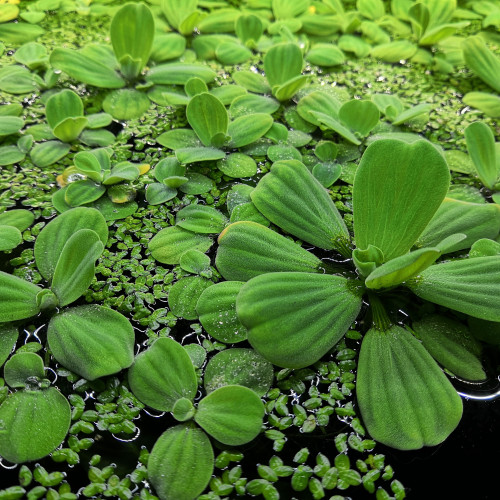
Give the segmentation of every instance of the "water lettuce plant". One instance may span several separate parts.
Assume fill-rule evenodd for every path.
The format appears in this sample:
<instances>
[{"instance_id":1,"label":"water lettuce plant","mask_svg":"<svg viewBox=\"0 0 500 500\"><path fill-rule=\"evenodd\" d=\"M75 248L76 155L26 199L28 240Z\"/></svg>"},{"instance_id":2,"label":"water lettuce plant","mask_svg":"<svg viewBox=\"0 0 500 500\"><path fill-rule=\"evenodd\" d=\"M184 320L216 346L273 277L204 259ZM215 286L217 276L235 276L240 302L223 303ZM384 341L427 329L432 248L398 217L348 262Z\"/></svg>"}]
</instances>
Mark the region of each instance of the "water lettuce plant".
<instances>
[{"instance_id":1,"label":"water lettuce plant","mask_svg":"<svg viewBox=\"0 0 500 500\"><path fill-rule=\"evenodd\" d=\"M335 250L347 258L352 257L356 272L335 273L317 257L271 230L252 222L238 222L227 227L220 235L216 263L223 277L230 281L247 281L236 294L236 312L239 320L248 331L248 341L259 353L278 366L300 368L316 362L343 336L360 312L363 295L370 302L373 326L365 335L361 349L358 373L357 397L365 424L373 438L397 448L412 449L441 442L453 431L462 416L460 399L429 353L416 340L409 329L400 327L388 316L382 304L396 286L404 286L421 298L469 315L491 321L500 321L494 298L497 294L499 265L498 256L485 256L434 263L467 237L467 227L451 227L434 246L410 251L442 203L448 190L450 178L445 160L431 144L422 140L411 143L393 139L375 141L366 149L356 173L353 187L354 249L345 224L324 189L299 161L277 162L250 194L253 203L264 216L283 230L308 243L326 250ZM393 408L401 408L401 413L394 413ZM442 395L434 400L434 391Z\"/></svg>"}]
</instances>

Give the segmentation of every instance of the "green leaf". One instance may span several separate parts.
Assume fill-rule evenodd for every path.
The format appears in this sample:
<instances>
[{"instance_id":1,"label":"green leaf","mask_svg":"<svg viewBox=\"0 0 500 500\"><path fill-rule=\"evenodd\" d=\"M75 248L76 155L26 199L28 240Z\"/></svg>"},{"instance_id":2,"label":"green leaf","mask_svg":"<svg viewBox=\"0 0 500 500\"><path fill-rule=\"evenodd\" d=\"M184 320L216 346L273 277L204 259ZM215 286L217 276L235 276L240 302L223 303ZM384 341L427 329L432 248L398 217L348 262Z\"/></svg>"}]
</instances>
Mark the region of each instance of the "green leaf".
<instances>
[{"instance_id":1,"label":"green leaf","mask_svg":"<svg viewBox=\"0 0 500 500\"><path fill-rule=\"evenodd\" d=\"M208 92L208 87L204 81L197 77L193 77L186 82L185 86L185 90L186 94L190 97L201 93Z\"/></svg>"},{"instance_id":2,"label":"green leaf","mask_svg":"<svg viewBox=\"0 0 500 500\"><path fill-rule=\"evenodd\" d=\"M263 177L251 194L252 201L260 211L272 222L291 234L318 247L325 249L335 249L345 254L349 239L349 234L341 216L326 190L314 177L303 164L295 160L275 162L270 172Z\"/></svg>"},{"instance_id":3,"label":"green leaf","mask_svg":"<svg viewBox=\"0 0 500 500\"><path fill-rule=\"evenodd\" d=\"M209 192L214 186L214 181L210 178L195 172L186 174L187 182L183 183L179 186L179 190L184 193L193 195L202 194ZM213 159L219 159L219 157Z\"/></svg>"},{"instance_id":4,"label":"green leaf","mask_svg":"<svg viewBox=\"0 0 500 500\"><path fill-rule=\"evenodd\" d=\"M312 170L312 174L320 183L323 187L328 188L338 180L342 172L342 168L340 164L335 163L331 162L327 162L323 163L319 163L314 166Z\"/></svg>"},{"instance_id":5,"label":"green leaf","mask_svg":"<svg viewBox=\"0 0 500 500\"><path fill-rule=\"evenodd\" d=\"M162 204L174 198L177 194L177 189L169 187L161 183L150 183L146 188L145 197L146 195L146 200L149 205L157 205Z\"/></svg>"},{"instance_id":6,"label":"green leaf","mask_svg":"<svg viewBox=\"0 0 500 500\"><path fill-rule=\"evenodd\" d=\"M260 433L264 414L264 406L259 396L252 390L246 387L234 385L228 385L217 389L209 394L200 401L194 419L206 432L223 444L234 446L244 444L251 441Z\"/></svg>"},{"instance_id":7,"label":"green leaf","mask_svg":"<svg viewBox=\"0 0 500 500\"><path fill-rule=\"evenodd\" d=\"M4 369L4 378L6 383L13 388L23 388L30 384L27 378L34 377L41 379L45 378L45 371L42 358L37 354L30 352L18 352L11 357L5 364Z\"/></svg>"},{"instance_id":8,"label":"green leaf","mask_svg":"<svg viewBox=\"0 0 500 500\"><path fill-rule=\"evenodd\" d=\"M68 117L61 122L53 129L53 133L55 137L64 142L71 142L75 140L79 137L83 130L88 124L87 118L83 117L74 118L72 117Z\"/></svg>"},{"instance_id":9,"label":"green leaf","mask_svg":"<svg viewBox=\"0 0 500 500\"><path fill-rule=\"evenodd\" d=\"M224 42L220 44L216 48L216 57L222 64L227 65L236 65L241 64L245 62L252 57L252 53L249 49L244 46L240 44L235 40L234 42Z\"/></svg>"},{"instance_id":10,"label":"green leaf","mask_svg":"<svg viewBox=\"0 0 500 500\"><path fill-rule=\"evenodd\" d=\"M156 260L164 264L178 264L181 256L184 252L190 249L196 249L205 252L211 247L213 242L211 238L206 236L194 233L175 226L171 226L163 229L155 235L148 245L152 255Z\"/></svg>"},{"instance_id":11,"label":"green leaf","mask_svg":"<svg viewBox=\"0 0 500 500\"><path fill-rule=\"evenodd\" d=\"M497 75L500 74L500 58L491 51L486 45L483 40L478 34L467 38L462 44L463 50L463 54L466 65L484 82L497 92L500 92L500 82Z\"/></svg>"},{"instance_id":12,"label":"green leaf","mask_svg":"<svg viewBox=\"0 0 500 500\"><path fill-rule=\"evenodd\" d=\"M74 156L73 162L78 172L84 175L95 182L102 182L102 170L106 170L110 168L109 156L106 161L105 157L100 156L98 157L94 152L86 151L81 151ZM107 163L102 164L102 160Z\"/></svg>"},{"instance_id":13,"label":"green leaf","mask_svg":"<svg viewBox=\"0 0 500 500\"><path fill-rule=\"evenodd\" d=\"M16 247L22 243L23 239L21 232L16 227L4 225L0 225L0 251L7 251L11 250Z\"/></svg>"},{"instance_id":14,"label":"green leaf","mask_svg":"<svg viewBox=\"0 0 500 500\"><path fill-rule=\"evenodd\" d=\"M54 274L57 263L65 245L72 235L81 229L90 229L96 232L103 245L107 243L108 235L108 227L106 221L101 213L94 208L78 207L69 210L59 215L45 226L35 241L34 250L35 259L37 267L43 277L50 281Z\"/></svg>"},{"instance_id":15,"label":"green leaf","mask_svg":"<svg viewBox=\"0 0 500 500\"><path fill-rule=\"evenodd\" d=\"M481 381L487 379L484 371L480 360L481 350L481 345L471 334L466 326L452 319L437 315L429 315L412 324L413 329L423 345L438 362L457 376L466 380L475 381Z\"/></svg>"},{"instance_id":16,"label":"green leaf","mask_svg":"<svg viewBox=\"0 0 500 500\"><path fill-rule=\"evenodd\" d=\"M26 153L22 151L16 146L0 146L0 166L10 165L21 162L26 157Z\"/></svg>"},{"instance_id":17,"label":"green leaf","mask_svg":"<svg viewBox=\"0 0 500 500\"><path fill-rule=\"evenodd\" d=\"M131 163L127 161L124 161L114 165L112 169L105 175L102 184L106 186L114 185L123 181L136 181L141 174L141 171L138 165Z\"/></svg>"},{"instance_id":18,"label":"green leaf","mask_svg":"<svg viewBox=\"0 0 500 500\"><path fill-rule=\"evenodd\" d=\"M449 187L450 175L445 160L437 150L428 141L417 141L411 144L399 140L383 139L374 142L366 149L355 175L353 193L354 230L357 248L365 249L371 244L379 248L383 253L386 261L405 254L411 247L427 225L442 202Z\"/></svg>"},{"instance_id":19,"label":"green leaf","mask_svg":"<svg viewBox=\"0 0 500 500\"><path fill-rule=\"evenodd\" d=\"M189 356L183 347L171 338L159 338L145 351L141 353L136 357L133 365L129 368L128 379L131 389L135 396L147 405L160 411L172 411L176 401L182 398L186 398L192 401L196 395L198 384L194 368Z\"/></svg>"},{"instance_id":20,"label":"green leaf","mask_svg":"<svg viewBox=\"0 0 500 500\"><path fill-rule=\"evenodd\" d=\"M241 348L230 348L218 353L210 359L205 369L204 380L204 386L207 394L221 387L228 385L238 385L246 387L253 390L256 394L262 397L266 394L270 387L273 380L274 374L273 366L253 349Z\"/></svg>"},{"instance_id":21,"label":"green leaf","mask_svg":"<svg viewBox=\"0 0 500 500\"><path fill-rule=\"evenodd\" d=\"M334 95L323 91L317 90L300 99L297 105L297 111L302 118L308 122L319 126L321 122L314 116L313 112L320 112L332 117L338 117L338 112L342 104L340 100Z\"/></svg>"},{"instance_id":22,"label":"green leaf","mask_svg":"<svg viewBox=\"0 0 500 500\"><path fill-rule=\"evenodd\" d=\"M254 349L275 365L290 368L301 368L315 363L335 345L347 331L361 309L361 295L355 284L339 276L298 272L280 272L263 274L252 279L241 288L236 301L236 308L239 319L248 330L248 340Z\"/></svg>"},{"instance_id":23,"label":"green leaf","mask_svg":"<svg viewBox=\"0 0 500 500\"><path fill-rule=\"evenodd\" d=\"M357 10L363 14L367 18L375 20L381 18L385 13L385 8L384 3L380 0L357 0L356 4Z\"/></svg>"},{"instance_id":24,"label":"green leaf","mask_svg":"<svg viewBox=\"0 0 500 500\"><path fill-rule=\"evenodd\" d=\"M17 133L24 125L24 120L21 118L13 116L0 116L0 137L2 137L13 134Z\"/></svg>"},{"instance_id":25,"label":"green leaf","mask_svg":"<svg viewBox=\"0 0 500 500\"><path fill-rule=\"evenodd\" d=\"M235 281L246 281L261 274L272 272L290 271L301 272L320 272L321 261L311 253L308 252L292 241L257 223L248 221L241 221L228 225L220 235L218 241L219 245L217 250L216 265L219 271L226 280Z\"/></svg>"},{"instance_id":26,"label":"green leaf","mask_svg":"<svg viewBox=\"0 0 500 500\"><path fill-rule=\"evenodd\" d=\"M252 14L243 14L236 19L235 31L239 39L248 47L255 47L263 33L263 23L259 16Z\"/></svg>"},{"instance_id":27,"label":"green leaf","mask_svg":"<svg viewBox=\"0 0 500 500\"><path fill-rule=\"evenodd\" d=\"M485 114L490 117L495 118L500 118L500 96L495 95L491 93L483 92L474 92L469 92L463 96L462 100L464 104L478 109Z\"/></svg>"},{"instance_id":28,"label":"green leaf","mask_svg":"<svg viewBox=\"0 0 500 500\"><path fill-rule=\"evenodd\" d=\"M266 113L270 115L277 111L280 105L278 101L271 97L250 94L246 94L236 98L231 104L229 110L232 118L234 119L242 116Z\"/></svg>"},{"instance_id":29,"label":"green leaf","mask_svg":"<svg viewBox=\"0 0 500 500\"><path fill-rule=\"evenodd\" d=\"M272 46L265 55L263 61L265 74L271 88L282 85L291 79L300 75L302 71L303 60L300 48L294 43L282 43Z\"/></svg>"},{"instance_id":30,"label":"green leaf","mask_svg":"<svg viewBox=\"0 0 500 500\"><path fill-rule=\"evenodd\" d=\"M204 277L210 278L212 275L212 271L210 266L211 262L210 257L203 253L198 250L188 250L181 255L180 261L180 265L182 269L190 273L200 275Z\"/></svg>"},{"instance_id":31,"label":"green leaf","mask_svg":"<svg viewBox=\"0 0 500 500\"><path fill-rule=\"evenodd\" d=\"M243 341L247 339L247 333L246 329L239 320L236 313L236 297L240 290L244 282L236 281L224 281L211 286L204 290L200 296L196 305L196 309L200 322L205 330L215 339L221 342L228 343L235 343Z\"/></svg>"},{"instance_id":32,"label":"green leaf","mask_svg":"<svg viewBox=\"0 0 500 500\"><path fill-rule=\"evenodd\" d=\"M215 79L216 74L212 69L207 66L197 64L177 63L167 63L153 67L147 74L147 80L156 84L167 84L184 85L191 77L199 77L207 84Z\"/></svg>"},{"instance_id":33,"label":"green leaf","mask_svg":"<svg viewBox=\"0 0 500 500\"><path fill-rule=\"evenodd\" d=\"M83 103L80 97L74 92L71 90L65 89L53 95L47 100L46 107L46 115L47 121L52 129L56 129L56 126L68 118L72 118L83 117L84 113Z\"/></svg>"},{"instance_id":34,"label":"green leaf","mask_svg":"<svg viewBox=\"0 0 500 500\"><path fill-rule=\"evenodd\" d=\"M217 98L210 94L207 93L194 96L190 101L186 109L186 116L189 123L203 144L208 147L212 145L212 138L217 134L226 134L229 120L227 111L224 106Z\"/></svg>"},{"instance_id":35,"label":"green leaf","mask_svg":"<svg viewBox=\"0 0 500 500\"><path fill-rule=\"evenodd\" d=\"M384 255L380 249L370 244L367 249L363 250L356 248L352 253L353 262L355 265L357 270L361 276L366 277L370 275L374 270L384 262Z\"/></svg>"},{"instance_id":36,"label":"green leaf","mask_svg":"<svg viewBox=\"0 0 500 500\"><path fill-rule=\"evenodd\" d=\"M119 313L106 307L97 305L85 305L76 307L68 308L52 317L48 326L47 338L49 346L56 360L65 367L89 381L116 373L130 366L134 359L134 330L128 319Z\"/></svg>"},{"instance_id":37,"label":"green leaf","mask_svg":"<svg viewBox=\"0 0 500 500\"><path fill-rule=\"evenodd\" d=\"M434 263L441 255L439 248L422 248L390 260L378 267L369 274L365 281L366 287L370 289L379 289L392 287L401 284L422 271Z\"/></svg>"},{"instance_id":38,"label":"green leaf","mask_svg":"<svg viewBox=\"0 0 500 500\"><path fill-rule=\"evenodd\" d=\"M173 129L163 133L156 138L156 141L163 146L170 149L175 150L183 148L188 148L201 147L202 145L196 134L193 130L189 129Z\"/></svg>"},{"instance_id":39,"label":"green leaf","mask_svg":"<svg viewBox=\"0 0 500 500\"><path fill-rule=\"evenodd\" d=\"M161 435L156 442L150 454L147 467L149 480L160 498L176 500L192 500L204 491L210 480L214 467L214 456L212 446L208 437L203 431L188 423L175 426L170 428Z\"/></svg>"},{"instance_id":40,"label":"green leaf","mask_svg":"<svg viewBox=\"0 0 500 500\"><path fill-rule=\"evenodd\" d=\"M415 44L408 40L398 40L380 44L371 49L370 54L373 57L389 63L397 63L403 60L409 59L417 52L418 48Z\"/></svg>"},{"instance_id":41,"label":"green leaf","mask_svg":"<svg viewBox=\"0 0 500 500\"><path fill-rule=\"evenodd\" d=\"M244 95L247 95L247 91L242 87L237 85L231 84L227 84L215 87L209 90L209 92L216 97L226 106L231 105L234 100Z\"/></svg>"},{"instance_id":42,"label":"green leaf","mask_svg":"<svg viewBox=\"0 0 500 500\"><path fill-rule=\"evenodd\" d=\"M116 58L120 63L120 69L122 74L129 80L136 78L147 63L151 52L155 30L155 25L153 15L151 11L147 5L140 3L127 3L118 10L114 15L111 21L110 30L110 36L113 48Z\"/></svg>"},{"instance_id":43,"label":"green leaf","mask_svg":"<svg viewBox=\"0 0 500 500\"><path fill-rule=\"evenodd\" d=\"M447 249L446 253L454 252L468 248L477 240L483 238L495 238L500 233L500 206L495 204L475 203L449 198L445 198L433 217L415 243L417 247L437 246L440 242L452 234L461 233L465 234L466 238L458 242Z\"/></svg>"},{"instance_id":44,"label":"green leaf","mask_svg":"<svg viewBox=\"0 0 500 500\"><path fill-rule=\"evenodd\" d=\"M366 137L374 127L378 124L380 116L378 109L372 101L353 99L343 104L338 111L338 116L341 121L345 125L351 130L359 134L363 137Z\"/></svg>"},{"instance_id":45,"label":"green leaf","mask_svg":"<svg viewBox=\"0 0 500 500\"><path fill-rule=\"evenodd\" d=\"M179 30L179 27L184 20L196 9L197 5L197 0L161 0L161 9L168 22L174 29Z\"/></svg>"},{"instance_id":46,"label":"green leaf","mask_svg":"<svg viewBox=\"0 0 500 500\"><path fill-rule=\"evenodd\" d=\"M385 331L370 329L363 339L359 359L356 385L358 402L364 424L373 439L391 447L404 450L420 449L424 446L434 446L445 440L457 426L462 416L462 405L460 397L439 367L422 345L406 330L396 325Z\"/></svg>"},{"instance_id":47,"label":"green leaf","mask_svg":"<svg viewBox=\"0 0 500 500\"><path fill-rule=\"evenodd\" d=\"M186 48L186 39L178 33L167 33L165 34L159 34L154 37L150 58L150 59L156 62L163 62L169 60L176 59L182 56Z\"/></svg>"},{"instance_id":48,"label":"green leaf","mask_svg":"<svg viewBox=\"0 0 500 500\"><path fill-rule=\"evenodd\" d=\"M138 206L137 202L133 201L129 201L124 203L115 203L108 197L102 197L92 204L92 207L100 212L106 221L112 221L125 218L137 212Z\"/></svg>"},{"instance_id":49,"label":"green leaf","mask_svg":"<svg viewBox=\"0 0 500 500\"><path fill-rule=\"evenodd\" d=\"M237 148L245 146L254 142L265 134L269 129L273 123L273 119L269 114L263 113L255 113L241 116L230 122L228 127L227 132L231 139L228 146L233 148Z\"/></svg>"},{"instance_id":50,"label":"green leaf","mask_svg":"<svg viewBox=\"0 0 500 500\"><path fill-rule=\"evenodd\" d=\"M225 153L223 150L211 147L189 147L175 150L176 157L179 162L185 165L186 164L206 161L210 161L219 160L225 157Z\"/></svg>"},{"instance_id":51,"label":"green leaf","mask_svg":"<svg viewBox=\"0 0 500 500\"><path fill-rule=\"evenodd\" d=\"M125 87L125 81L113 68L107 65L89 57L78 51L58 47L52 51L50 58L50 62L54 69L63 71L71 77L80 82L101 88L106 88L113 89Z\"/></svg>"},{"instance_id":52,"label":"green leaf","mask_svg":"<svg viewBox=\"0 0 500 500\"><path fill-rule=\"evenodd\" d=\"M29 318L38 314L40 310L37 303L36 297L43 289L29 282L15 276L0 271L0 323L9 322Z\"/></svg>"},{"instance_id":53,"label":"green leaf","mask_svg":"<svg viewBox=\"0 0 500 500\"><path fill-rule=\"evenodd\" d=\"M105 187L99 184L96 184L93 180L88 179L84 180L80 180L70 183L65 191L64 200L71 207L76 207L93 202L100 198L106 191Z\"/></svg>"},{"instance_id":54,"label":"green leaf","mask_svg":"<svg viewBox=\"0 0 500 500\"><path fill-rule=\"evenodd\" d=\"M227 218L219 211L213 207L199 204L192 204L180 209L176 216L176 225L184 229L197 233L205 233L209 234L214 233L219 233L223 230L227 223Z\"/></svg>"},{"instance_id":55,"label":"green leaf","mask_svg":"<svg viewBox=\"0 0 500 500\"><path fill-rule=\"evenodd\" d=\"M338 119L321 112L314 111L310 111L309 116L313 116L319 123L334 131L342 137L346 139L353 144L357 145L361 145L361 140L350 130L341 123Z\"/></svg>"},{"instance_id":56,"label":"green leaf","mask_svg":"<svg viewBox=\"0 0 500 500\"><path fill-rule=\"evenodd\" d=\"M203 292L205 290L213 284L210 280L197 276L189 276L179 280L173 285L169 291L168 299L168 303L170 310L175 316L189 320L193 320L198 318L196 307L199 298Z\"/></svg>"},{"instance_id":57,"label":"green leaf","mask_svg":"<svg viewBox=\"0 0 500 500\"><path fill-rule=\"evenodd\" d=\"M305 59L312 64L324 67L336 66L345 63L345 57L342 51L334 45L327 43L317 43L307 52Z\"/></svg>"},{"instance_id":58,"label":"green leaf","mask_svg":"<svg viewBox=\"0 0 500 500\"><path fill-rule=\"evenodd\" d=\"M41 83L28 69L18 65L7 65L0 68L0 90L13 94L22 94L34 92L37 92ZM0 34L2 27L4 26L0 26Z\"/></svg>"},{"instance_id":59,"label":"green leaf","mask_svg":"<svg viewBox=\"0 0 500 500\"><path fill-rule=\"evenodd\" d=\"M485 122L473 122L466 127L465 132L466 143L469 154L476 168L477 173L483 184L491 190L500 176L499 168L497 168L495 142L495 138L492 130Z\"/></svg>"},{"instance_id":60,"label":"green leaf","mask_svg":"<svg viewBox=\"0 0 500 500\"><path fill-rule=\"evenodd\" d=\"M55 140L53 141L48 141L37 144L33 147L30 153L31 159L36 166L43 168L51 165L57 162L65 156L70 151L71 147L69 144L63 143Z\"/></svg>"},{"instance_id":61,"label":"green leaf","mask_svg":"<svg viewBox=\"0 0 500 500\"><path fill-rule=\"evenodd\" d=\"M470 258L490 256L500 255L500 243L496 241L488 239L480 239L474 243L471 247L469 254Z\"/></svg>"},{"instance_id":62,"label":"green leaf","mask_svg":"<svg viewBox=\"0 0 500 500\"><path fill-rule=\"evenodd\" d=\"M258 169L255 160L246 154L240 153L231 153L224 158L217 162L217 168L226 175L233 178L239 178L252 177L256 174Z\"/></svg>"},{"instance_id":63,"label":"green leaf","mask_svg":"<svg viewBox=\"0 0 500 500\"><path fill-rule=\"evenodd\" d=\"M267 82L265 77L259 73L255 73L251 71L247 71L243 70L243 71L236 72L233 76L234 81L239 85L251 92L255 92L259 94L266 94L271 93L271 88Z\"/></svg>"},{"instance_id":64,"label":"green leaf","mask_svg":"<svg viewBox=\"0 0 500 500\"><path fill-rule=\"evenodd\" d=\"M497 298L500 291L500 284L497 276L500 271L500 256L487 256L451 261L429 267L413 282L406 284L417 296L435 303L472 316L491 321L500 321L500 312L497 302Z\"/></svg>"},{"instance_id":65,"label":"green leaf","mask_svg":"<svg viewBox=\"0 0 500 500\"><path fill-rule=\"evenodd\" d=\"M45 30L39 26L21 22L15 23L7 23L0 25L0 39L5 42L20 44L33 40L45 33Z\"/></svg>"},{"instance_id":66,"label":"green leaf","mask_svg":"<svg viewBox=\"0 0 500 500\"><path fill-rule=\"evenodd\" d=\"M147 95L144 93L134 89L119 89L111 92L106 96L103 102L103 109L117 120L128 120L138 118L144 115L151 105L151 103Z\"/></svg>"},{"instance_id":67,"label":"green leaf","mask_svg":"<svg viewBox=\"0 0 500 500\"><path fill-rule=\"evenodd\" d=\"M276 19L285 19L292 18L296 17L305 12L308 7L309 2L306 0L297 0L293 2L289 2L288 0L272 0L271 4L273 13Z\"/></svg>"},{"instance_id":68,"label":"green leaf","mask_svg":"<svg viewBox=\"0 0 500 500\"><path fill-rule=\"evenodd\" d=\"M15 349L19 335L17 327L11 324L7 323L0 324L0 365L3 365L14 349Z\"/></svg>"},{"instance_id":69,"label":"green leaf","mask_svg":"<svg viewBox=\"0 0 500 500\"><path fill-rule=\"evenodd\" d=\"M101 255L104 249L104 246L100 239L99 235L94 231L89 229L80 229L71 235L65 244L57 261L53 276L51 288L58 298L60 307L70 304L83 295L90 285L94 278L95 272L95 262Z\"/></svg>"},{"instance_id":70,"label":"green leaf","mask_svg":"<svg viewBox=\"0 0 500 500\"><path fill-rule=\"evenodd\" d=\"M48 455L62 443L68 432L71 421L71 408L65 397L56 388L51 387L47 389L39 390L23 390L10 394L0 407L0 420L2 424L0 435L0 455L6 460L13 463L23 463L38 460Z\"/></svg>"}]
</instances>

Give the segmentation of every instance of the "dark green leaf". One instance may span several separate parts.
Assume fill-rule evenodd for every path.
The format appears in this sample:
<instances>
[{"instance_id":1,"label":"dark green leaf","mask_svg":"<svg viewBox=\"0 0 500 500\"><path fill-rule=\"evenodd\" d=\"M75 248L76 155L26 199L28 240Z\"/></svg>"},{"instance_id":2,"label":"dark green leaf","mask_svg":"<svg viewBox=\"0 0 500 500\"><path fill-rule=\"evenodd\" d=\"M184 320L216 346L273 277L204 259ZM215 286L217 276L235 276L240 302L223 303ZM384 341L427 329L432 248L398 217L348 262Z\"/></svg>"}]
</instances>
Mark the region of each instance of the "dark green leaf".
<instances>
[{"instance_id":1,"label":"dark green leaf","mask_svg":"<svg viewBox=\"0 0 500 500\"><path fill-rule=\"evenodd\" d=\"M213 284L210 280L197 276L190 276L181 279L175 283L169 291L168 300L168 304L171 311L175 316L189 320L193 320L198 318L196 307L199 298L203 292L205 290Z\"/></svg>"}]
</instances>

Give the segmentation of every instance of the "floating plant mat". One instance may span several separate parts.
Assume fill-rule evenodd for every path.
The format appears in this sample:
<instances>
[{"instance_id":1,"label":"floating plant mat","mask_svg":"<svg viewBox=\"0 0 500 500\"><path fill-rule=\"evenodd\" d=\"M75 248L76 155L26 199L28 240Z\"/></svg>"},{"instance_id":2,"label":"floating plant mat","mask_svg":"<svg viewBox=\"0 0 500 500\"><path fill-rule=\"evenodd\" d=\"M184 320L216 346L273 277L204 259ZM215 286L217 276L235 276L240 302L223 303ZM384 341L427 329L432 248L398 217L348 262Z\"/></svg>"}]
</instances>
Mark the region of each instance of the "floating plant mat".
<instances>
[{"instance_id":1,"label":"floating plant mat","mask_svg":"<svg viewBox=\"0 0 500 500\"><path fill-rule=\"evenodd\" d=\"M419 498L425 495L487 497L493 485L494 465L484 459L498 440L499 297L500 289L500 176L498 71L500 67L497 5L454 1L215 1L81 2L40 0L29 4L0 4L0 409L0 498L134 498L149 499L298 498Z\"/></svg>"}]
</instances>

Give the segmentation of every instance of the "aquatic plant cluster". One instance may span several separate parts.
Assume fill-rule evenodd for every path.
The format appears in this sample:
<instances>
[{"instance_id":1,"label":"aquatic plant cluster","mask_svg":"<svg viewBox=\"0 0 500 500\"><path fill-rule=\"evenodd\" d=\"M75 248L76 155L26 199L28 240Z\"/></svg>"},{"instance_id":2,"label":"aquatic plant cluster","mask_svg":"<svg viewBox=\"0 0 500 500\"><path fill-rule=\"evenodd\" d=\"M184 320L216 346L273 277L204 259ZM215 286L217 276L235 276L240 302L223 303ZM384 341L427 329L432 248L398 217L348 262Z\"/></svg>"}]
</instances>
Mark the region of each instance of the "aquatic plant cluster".
<instances>
[{"instance_id":1,"label":"aquatic plant cluster","mask_svg":"<svg viewBox=\"0 0 500 500\"><path fill-rule=\"evenodd\" d=\"M405 499L405 490L376 444L404 451L441 444L458 427L464 406L454 384L487 381L500 341L500 152L495 118L500 117L500 3L445 0L233 0L152 0L126 3L106 0L0 1L0 252L0 362L3 366L0 393L0 457L5 470L13 469L11 485L1 483L0 499L98 497L183 500L243 497L340 499L361 489L379 499ZM396 85L372 92L385 77L350 84L347 76L355 64L385 68L390 75L407 69L463 89L453 97L463 108L449 129L432 99L410 98ZM94 27L80 39L66 31L83 24ZM129 462L117 466L112 447ZM439 133L459 128L451 142Z\"/></svg>"}]
</instances>

